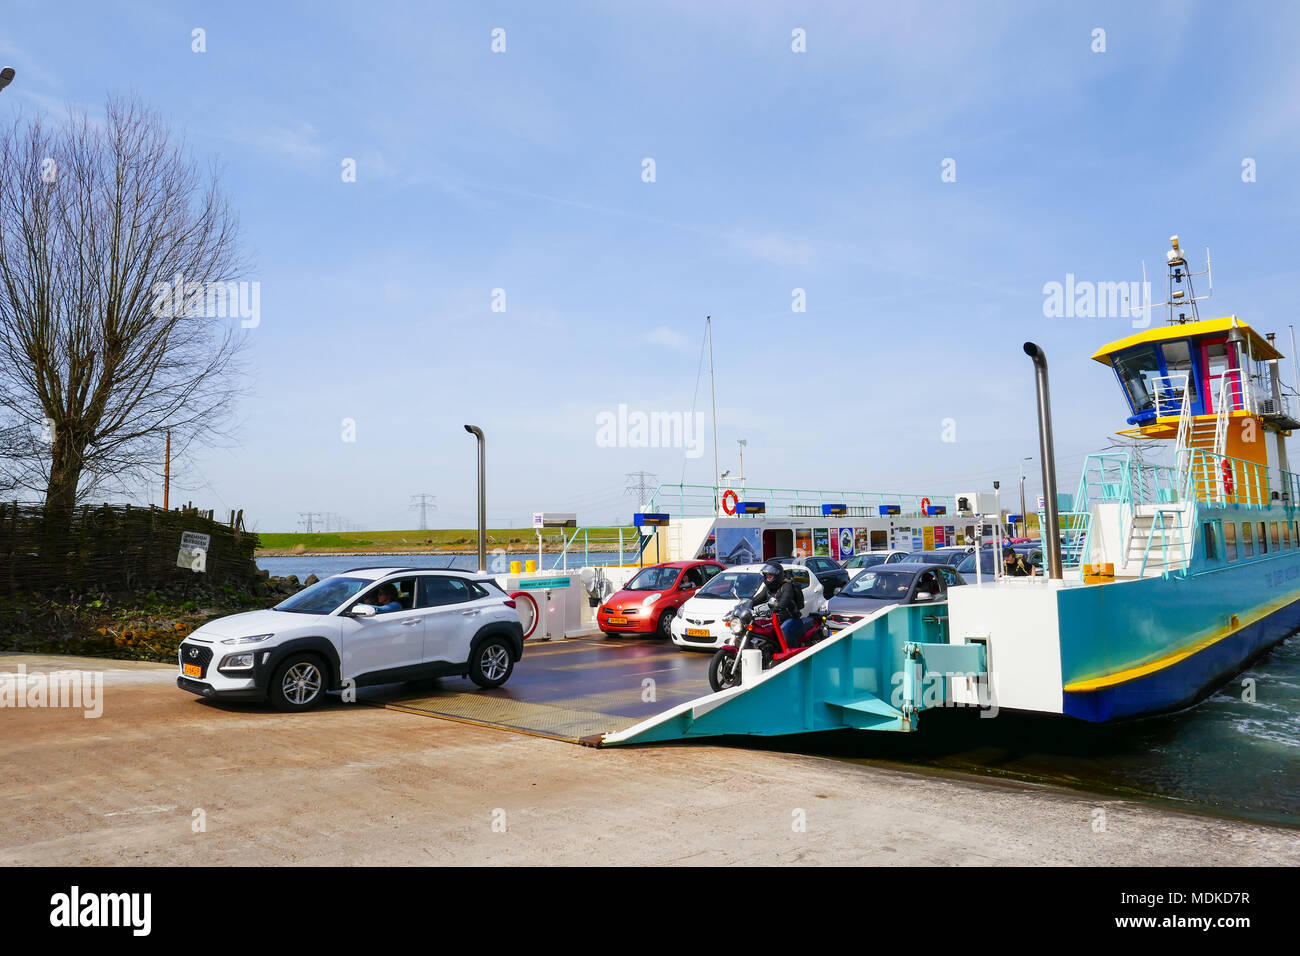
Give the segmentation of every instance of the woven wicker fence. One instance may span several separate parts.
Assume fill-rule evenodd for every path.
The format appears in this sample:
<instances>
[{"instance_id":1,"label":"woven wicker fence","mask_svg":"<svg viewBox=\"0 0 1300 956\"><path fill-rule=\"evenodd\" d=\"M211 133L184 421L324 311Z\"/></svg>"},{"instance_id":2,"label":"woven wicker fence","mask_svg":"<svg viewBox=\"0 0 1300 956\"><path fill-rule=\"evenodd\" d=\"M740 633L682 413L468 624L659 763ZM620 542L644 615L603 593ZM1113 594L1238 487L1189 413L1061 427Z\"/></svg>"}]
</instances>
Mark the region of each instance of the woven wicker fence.
<instances>
[{"instance_id":1,"label":"woven wicker fence","mask_svg":"<svg viewBox=\"0 0 1300 956\"><path fill-rule=\"evenodd\" d=\"M75 512L69 529L55 531L42 506L11 502L0 504L0 594L103 591L110 592L142 590L206 579L206 583L248 585L257 574L253 556L258 538L243 529L242 512L231 512L228 521L218 521L212 512L188 507L172 511L123 505L82 506ZM211 536L204 573L176 566L183 532L196 532Z\"/></svg>"}]
</instances>

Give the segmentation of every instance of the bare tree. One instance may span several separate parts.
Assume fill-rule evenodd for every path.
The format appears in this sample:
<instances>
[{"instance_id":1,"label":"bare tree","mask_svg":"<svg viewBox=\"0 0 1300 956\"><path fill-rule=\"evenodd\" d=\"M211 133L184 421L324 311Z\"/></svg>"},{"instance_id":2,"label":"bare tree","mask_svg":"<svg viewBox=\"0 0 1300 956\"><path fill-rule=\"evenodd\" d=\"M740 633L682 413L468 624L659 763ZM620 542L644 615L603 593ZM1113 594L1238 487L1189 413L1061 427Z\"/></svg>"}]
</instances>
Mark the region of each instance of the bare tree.
<instances>
[{"instance_id":1,"label":"bare tree","mask_svg":"<svg viewBox=\"0 0 1300 956\"><path fill-rule=\"evenodd\" d=\"M78 499L106 483L124 485L160 471L163 434L170 429L174 448L182 453L195 441L219 434L240 391L238 360L244 337L225 307L213 310L212 289L226 293L247 267L239 248L238 223L218 188L216 173L203 173L163 122L135 102L109 99L102 122L74 110L65 124L52 128L38 118L0 132L0 357L0 484L44 494L48 517L69 516Z\"/></svg>"}]
</instances>

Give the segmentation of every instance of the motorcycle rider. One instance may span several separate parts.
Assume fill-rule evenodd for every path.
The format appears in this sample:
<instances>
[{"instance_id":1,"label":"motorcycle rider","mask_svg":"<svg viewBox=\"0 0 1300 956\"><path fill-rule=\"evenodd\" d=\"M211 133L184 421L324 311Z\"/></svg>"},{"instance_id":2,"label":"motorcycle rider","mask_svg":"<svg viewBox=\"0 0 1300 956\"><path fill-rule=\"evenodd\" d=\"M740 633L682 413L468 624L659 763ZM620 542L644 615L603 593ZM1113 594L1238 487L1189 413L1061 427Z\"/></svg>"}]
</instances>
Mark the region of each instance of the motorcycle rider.
<instances>
[{"instance_id":1,"label":"motorcycle rider","mask_svg":"<svg viewBox=\"0 0 1300 956\"><path fill-rule=\"evenodd\" d=\"M801 612L802 594L780 565L775 562L767 562L761 569L763 580L752 600L754 604L767 603L778 616L786 643L790 646L798 646L804 628Z\"/></svg>"}]
</instances>

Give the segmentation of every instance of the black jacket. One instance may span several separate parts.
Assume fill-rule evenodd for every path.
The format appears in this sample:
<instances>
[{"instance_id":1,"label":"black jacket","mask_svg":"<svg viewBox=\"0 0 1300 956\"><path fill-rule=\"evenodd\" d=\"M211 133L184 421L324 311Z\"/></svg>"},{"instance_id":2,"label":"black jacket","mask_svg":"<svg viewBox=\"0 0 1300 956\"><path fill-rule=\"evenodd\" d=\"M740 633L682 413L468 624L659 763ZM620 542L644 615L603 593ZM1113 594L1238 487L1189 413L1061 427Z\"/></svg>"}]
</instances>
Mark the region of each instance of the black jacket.
<instances>
[{"instance_id":1,"label":"black jacket","mask_svg":"<svg viewBox=\"0 0 1300 956\"><path fill-rule=\"evenodd\" d=\"M766 602L774 609L782 621L801 618L799 594L796 585L787 578L777 588L774 594L770 592L766 584L761 585L753 600L755 604Z\"/></svg>"}]
</instances>

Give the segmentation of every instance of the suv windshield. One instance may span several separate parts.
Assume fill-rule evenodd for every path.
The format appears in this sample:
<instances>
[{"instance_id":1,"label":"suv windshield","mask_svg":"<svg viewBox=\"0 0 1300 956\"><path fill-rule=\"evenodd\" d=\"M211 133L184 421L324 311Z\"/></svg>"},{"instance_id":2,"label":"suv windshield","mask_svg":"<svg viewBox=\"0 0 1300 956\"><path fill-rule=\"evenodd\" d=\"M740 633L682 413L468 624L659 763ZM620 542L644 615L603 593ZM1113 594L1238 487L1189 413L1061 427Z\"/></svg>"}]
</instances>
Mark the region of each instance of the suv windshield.
<instances>
[{"instance_id":1,"label":"suv windshield","mask_svg":"<svg viewBox=\"0 0 1300 956\"><path fill-rule=\"evenodd\" d=\"M673 567L653 567L644 569L631 580L625 589L633 591L657 591L671 588L679 575L681 569Z\"/></svg>"},{"instance_id":2,"label":"suv windshield","mask_svg":"<svg viewBox=\"0 0 1300 956\"><path fill-rule=\"evenodd\" d=\"M331 612L372 582L367 579L338 576L334 576L318 582L301 591L272 608L279 611L314 614L327 614Z\"/></svg>"},{"instance_id":3,"label":"suv windshield","mask_svg":"<svg viewBox=\"0 0 1300 956\"><path fill-rule=\"evenodd\" d=\"M757 590L762 581L761 573L752 572L721 571L707 585L696 592L696 597L722 599L738 599L751 598Z\"/></svg>"},{"instance_id":4,"label":"suv windshield","mask_svg":"<svg viewBox=\"0 0 1300 956\"><path fill-rule=\"evenodd\" d=\"M868 570L857 577L840 593L845 596L875 599L901 599L905 598L912 583L913 572L882 569L878 570Z\"/></svg>"}]
</instances>

